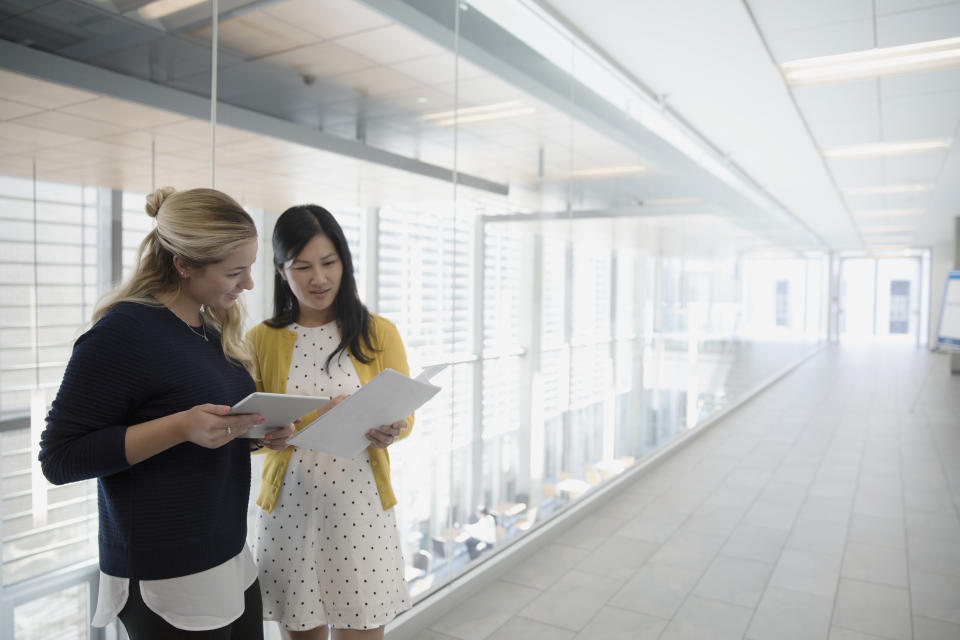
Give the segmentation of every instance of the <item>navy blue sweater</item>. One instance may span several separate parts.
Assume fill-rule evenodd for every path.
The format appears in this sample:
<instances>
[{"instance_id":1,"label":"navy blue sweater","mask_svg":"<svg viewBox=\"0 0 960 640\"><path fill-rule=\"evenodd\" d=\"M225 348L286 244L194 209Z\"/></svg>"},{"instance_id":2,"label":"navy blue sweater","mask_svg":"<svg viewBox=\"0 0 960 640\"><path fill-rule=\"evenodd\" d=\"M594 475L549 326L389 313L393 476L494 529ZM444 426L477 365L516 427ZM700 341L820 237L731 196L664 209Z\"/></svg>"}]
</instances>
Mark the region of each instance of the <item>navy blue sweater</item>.
<instances>
[{"instance_id":1,"label":"navy blue sweater","mask_svg":"<svg viewBox=\"0 0 960 640\"><path fill-rule=\"evenodd\" d=\"M167 308L121 302L78 339L41 438L39 457L44 474L54 485L98 477L100 568L109 575L141 579L162 579L192 574L215 566L240 553L245 542L250 476L249 440L238 438L219 448L211 449L184 442L133 466L126 463L125 434L127 427L206 404L232 405L256 389L246 370L227 361L218 336L207 327L207 343Z\"/></svg>"}]
</instances>

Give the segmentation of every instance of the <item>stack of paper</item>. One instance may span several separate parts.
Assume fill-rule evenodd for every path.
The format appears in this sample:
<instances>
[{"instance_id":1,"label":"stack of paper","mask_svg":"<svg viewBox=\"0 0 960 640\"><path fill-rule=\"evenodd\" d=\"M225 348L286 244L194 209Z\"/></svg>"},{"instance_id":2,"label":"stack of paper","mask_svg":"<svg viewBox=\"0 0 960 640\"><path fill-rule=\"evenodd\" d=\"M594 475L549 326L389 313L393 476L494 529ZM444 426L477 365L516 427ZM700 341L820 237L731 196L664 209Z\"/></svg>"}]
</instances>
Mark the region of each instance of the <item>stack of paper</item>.
<instances>
[{"instance_id":1,"label":"stack of paper","mask_svg":"<svg viewBox=\"0 0 960 640\"><path fill-rule=\"evenodd\" d=\"M352 458L361 455L370 443L365 436L368 430L403 420L439 392L440 388L429 383L428 379L444 367L440 365L425 370L414 380L392 369L386 369L335 407L302 429L288 440L289 444L324 452L341 457Z\"/></svg>"}]
</instances>

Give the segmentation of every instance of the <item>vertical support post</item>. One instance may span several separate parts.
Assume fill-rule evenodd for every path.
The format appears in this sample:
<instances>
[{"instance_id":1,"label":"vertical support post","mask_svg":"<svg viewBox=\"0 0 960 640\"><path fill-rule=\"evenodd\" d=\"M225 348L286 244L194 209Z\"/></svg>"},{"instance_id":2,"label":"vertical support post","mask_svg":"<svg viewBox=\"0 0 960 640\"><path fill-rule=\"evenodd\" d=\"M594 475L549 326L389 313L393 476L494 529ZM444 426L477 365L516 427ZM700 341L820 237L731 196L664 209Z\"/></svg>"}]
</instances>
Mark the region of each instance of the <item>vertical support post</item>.
<instances>
[{"instance_id":1,"label":"vertical support post","mask_svg":"<svg viewBox=\"0 0 960 640\"><path fill-rule=\"evenodd\" d=\"M97 267L98 276L97 283L98 297L112 288L120 279L122 275L122 191L105 188L98 188L97 209L98 256Z\"/></svg>"},{"instance_id":2,"label":"vertical support post","mask_svg":"<svg viewBox=\"0 0 960 640\"><path fill-rule=\"evenodd\" d=\"M953 263L954 269L960 269L960 215L954 219L954 259ZM955 352L950 354L950 366L951 374L960 375L960 352Z\"/></svg>"},{"instance_id":3,"label":"vertical support post","mask_svg":"<svg viewBox=\"0 0 960 640\"><path fill-rule=\"evenodd\" d=\"M520 394L520 417L527 424L521 424L519 444L518 491L528 496L528 505L537 506L541 502L544 458L543 386L541 368L542 342L542 295L543 236L539 233L532 233L524 239L526 265L521 271L523 279L521 285L523 307L521 311L521 338L525 353L521 367L521 381L528 381L528 393Z\"/></svg>"},{"instance_id":4,"label":"vertical support post","mask_svg":"<svg viewBox=\"0 0 960 640\"><path fill-rule=\"evenodd\" d=\"M828 272L828 294L829 298L828 315L828 342L833 343L837 343L839 338L840 328L840 293L841 261L837 253L832 251L829 255Z\"/></svg>"},{"instance_id":5,"label":"vertical support post","mask_svg":"<svg viewBox=\"0 0 960 640\"><path fill-rule=\"evenodd\" d=\"M371 312L376 312L379 306L378 275L379 235L379 217L380 209L376 207L370 207L365 209L361 217L361 248L362 274L363 278L361 295L366 305Z\"/></svg>"},{"instance_id":6,"label":"vertical support post","mask_svg":"<svg viewBox=\"0 0 960 640\"><path fill-rule=\"evenodd\" d=\"M469 505L472 510L485 502L483 492L483 461L484 457L483 420L484 357L483 340L483 314L485 294L484 286L485 232L483 216L476 216L472 228L471 283L472 292L471 347L474 357L471 453L472 489L470 494L473 504ZM497 504L498 482L491 487L493 504ZM499 473L495 471L492 476L499 478Z\"/></svg>"}]
</instances>

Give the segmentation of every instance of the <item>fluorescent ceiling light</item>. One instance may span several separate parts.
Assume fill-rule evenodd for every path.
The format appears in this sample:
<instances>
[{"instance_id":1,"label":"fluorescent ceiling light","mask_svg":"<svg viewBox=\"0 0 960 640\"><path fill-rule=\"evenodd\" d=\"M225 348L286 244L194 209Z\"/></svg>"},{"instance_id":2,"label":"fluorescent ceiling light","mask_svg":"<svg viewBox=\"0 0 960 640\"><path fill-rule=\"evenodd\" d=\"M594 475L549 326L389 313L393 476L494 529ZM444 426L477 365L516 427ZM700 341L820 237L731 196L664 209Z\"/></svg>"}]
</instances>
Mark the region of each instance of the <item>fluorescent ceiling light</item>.
<instances>
[{"instance_id":1,"label":"fluorescent ceiling light","mask_svg":"<svg viewBox=\"0 0 960 640\"><path fill-rule=\"evenodd\" d=\"M877 245L867 245L873 251L903 250L907 250L911 247L907 244L881 244Z\"/></svg>"},{"instance_id":2,"label":"fluorescent ceiling light","mask_svg":"<svg viewBox=\"0 0 960 640\"><path fill-rule=\"evenodd\" d=\"M917 215L921 215L926 211L923 209L916 208L914 209L890 209L868 210L863 210L853 211L853 215L863 218L876 217L914 216Z\"/></svg>"},{"instance_id":3,"label":"fluorescent ceiling light","mask_svg":"<svg viewBox=\"0 0 960 640\"><path fill-rule=\"evenodd\" d=\"M644 173L649 169L645 166L641 165L627 165L625 166L616 166L574 170L569 174L571 178L588 178L609 177Z\"/></svg>"},{"instance_id":4,"label":"fluorescent ceiling light","mask_svg":"<svg viewBox=\"0 0 960 640\"><path fill-rule=\"evenodd\" d=\"M891 225L887 226L883 225L877 226L865 226L860 229L865 233L896 233L916 230L916 226L910 225Z\"/></svg>"},{"instance_id":5,"label":"fluorescent ceiling light","mask_svg":"<svg viewBox=\"0 0 960 640\"><path fill-rule=\"evenodd\" d=\"M421 116L421 119L426 121L437 120L445 120L457 117L462 117L466 115L478 114L518 108L523 106L522 101L516 100L490 104L432 113Z\"/></svg>"},{"instance_id":6,"label":"fluorescent ceiling light","mask_svg":"<svg viewBox=\"0 0 960 640\"><path fill-rule=\"evenodd\" d=\"M942 140L927 140L896 142L885 142L834 147L824 150L823 155L832 158L859 157L870 157L904 155L945 150L951 146L951 138Z\"/></svg>"},{"instance_id":7,"label":"fluorescent ceiling light","mask_svg":"<svg viewBox=\"0 0 960 640\"><path fill-rule=\"evenodd\" d=\"M846 195L882 195L912 193L918 193L933 190L935 185L927 184L902 184L900 185L893 185L866 187L847 188L843 190Z\"/></svg>"},{"instance_id":8,"label":"fluorescent ceiling light","mask_svg":"<svg viewBox=\"0 0 960 640\"><path fill-rule=\"evenodd\" d=\"M136 11L143 19L159 19L193 6L201 4L208 0L155 0L155 1L143 6Z\"/></svg>"},{"instance_id":9,"label":"fluorescent ceiling light","mask_svg":"<svg viewBox=\"0 0 960 640\"><path fill-rule=\"evenodd\" d=\"M643 206L673 206L682 205L703 204L703 198L693 197L678 197L676 198L644 199L640 199Z\"/></svg>"},{"instance_id":10,"label":"fluorescent ceiling light","mask_svg":"<svg viewBox=\"0 0 960 640\"><path fill-rule=\"evenodd\" d=\"M463 124L507 118L530 114L535 112L534 107L524 107L521 108L463 116L448 118L450 119L436 121L437 126L450 126L456 124Z\"/></svg>"},{"instance_id":11,"label":"fluorescent ceiling light","mask_svg":"<svg viewBox=\"0 0 960 640\"><path fill-rule=\"evenodd\" d=\"M781 64L785 79L791 86L796 86L849 81L960 65L960 37L878 49L874 49L843 54L791 61Z\"/></svg>"}]
</instances>

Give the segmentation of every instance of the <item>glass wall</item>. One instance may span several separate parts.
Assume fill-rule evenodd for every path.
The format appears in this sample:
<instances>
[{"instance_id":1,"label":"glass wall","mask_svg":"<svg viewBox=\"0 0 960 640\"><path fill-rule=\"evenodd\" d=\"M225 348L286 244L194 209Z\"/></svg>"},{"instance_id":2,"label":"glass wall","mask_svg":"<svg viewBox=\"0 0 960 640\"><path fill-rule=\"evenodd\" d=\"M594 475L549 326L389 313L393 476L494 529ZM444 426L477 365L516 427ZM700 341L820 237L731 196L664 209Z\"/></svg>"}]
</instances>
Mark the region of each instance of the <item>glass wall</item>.
<instances>
[{"instance_id":1,"label":"glass wall","mask_svg":"<svg viewBox=\"0 0 960 640\"><path fill-rule=\"evenodd\" d=\"M2 637L86 636L96 582L95 483L49 487L36 468L37 440L46 404L54 396L73 342L89 319L96 297L133 267L137 245L152 223L143 211L143 194L158 186L216 186L240 200L262 229L255 289L244 300L253 324L270 314L273 275L270 235L276 215L292 204L315 201L333 211L348 235L362 298L371 310L397 323L414 373L433 363L450 365L434 380L443 390L417 413L414 435L390 448L409 590L419 599L515 541L743 398L745 393L816 348L825 333L826 258L776 215L760 225L755 211L712 201L717 186L686 179L677 162L699 162L704 180L736 180L693 135L689 137L587 47L524 3L435 2L429 15L410 5L397 14L349 0L222 2L216 46L206 2L160 16L116 2L96 3L97 25L83 46L65 46L54 38L57 15L32 16L40 49L117 75L117 94L98 93L0 70L9 119L0 126L0 216L2 319L0 326L0 475L2 479ZM669 142L680 154L668 162L642 143L641 127ZM208 122L212 51L217 51L217 127ZM150 88L150 105L131 87Z\"/></svg>"}]
</instances>

